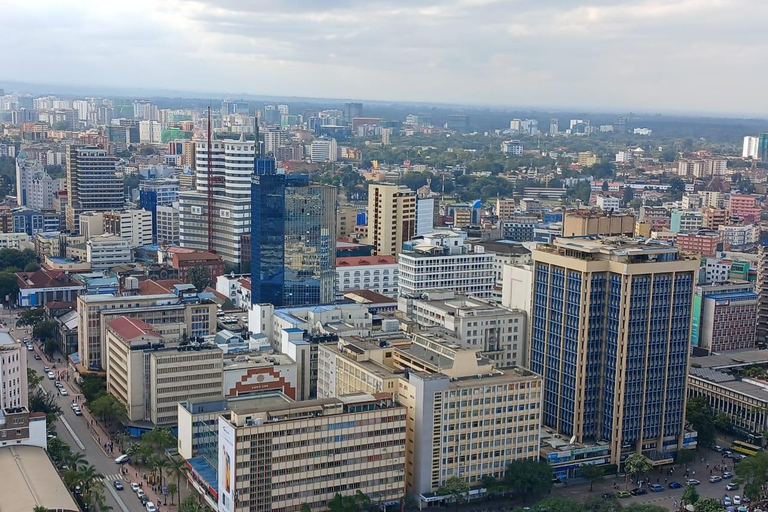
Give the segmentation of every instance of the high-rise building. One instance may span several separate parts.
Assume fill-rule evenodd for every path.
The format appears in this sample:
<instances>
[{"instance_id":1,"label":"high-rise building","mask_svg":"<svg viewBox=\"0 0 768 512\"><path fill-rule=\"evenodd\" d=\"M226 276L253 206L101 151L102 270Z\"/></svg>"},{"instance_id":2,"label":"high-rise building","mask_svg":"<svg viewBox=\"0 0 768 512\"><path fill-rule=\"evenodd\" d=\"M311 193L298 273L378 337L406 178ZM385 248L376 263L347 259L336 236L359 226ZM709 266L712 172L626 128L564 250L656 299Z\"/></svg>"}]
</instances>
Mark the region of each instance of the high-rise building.
<instances>
[{"instance_id":1,"label":"high-rise building","mask_svg":"<svg viewBox=\"0 0 768 512\"><path fill-rule=\"evenodd\" d=\"M7 332L0 332L0 367L3 371L0 375L0 382L2 382L2 390L0 390L0 408L4 413L13 408L28 407L27 350L21 343L17 341Z\"/></svg>"},{"instance_id":2,"label":"high-rise building","mask_svg":"<svg viewBox=\"0 0 768 512\"><path fill-rule=\"evenodd\" d=\"M763 243L759 243L757 253L758 258L757 265L757 277L755 283L755 290L759 295L759 302L757 324L757 332L756 336L758 342L765 343L768 338L768 247Z\"/></svg>"},{"instance_id":3,"label":"high-rise building","mask_svg":"<svg viewBox=\"0 0 768 512\"><path fill-rule=\"evenodd\" d=\"M530 368L544 378L543 424L578 442L603 440L610 445L610 463L618 464L625 454L640 452L652 460L669 459L685 445L684 416L693 290L699 263L699 258L684 258L676 248L659 243L638 243L628 238L595 239L557 238L553 245L533 250L534 271L530 347Z\"/></svg>"},{"instance_id":4,"label":"high-rise building","mask_svg":"<svg viewBox=\"0 0 768 512\"><path fill-rule=\"evenodd\" d=\"M155 233L157 245L179 245L179 212L178 203L175 203L176 206L157 206L155 214Z\"/></svg>"},{"instance_id":5,"label":"high-rise building","mask_svg":"<svg viewBox=\"0 0 768 512\"><path fill-rule=\"evenodd\" d=\"M345 118L349 121L357 117L361 117L363 113L363 104L358 102L349 102L344 105L345 109L344 112Z\"/></svg>"},{"instance_id":6,"label":"high-rise building","mask_svg":"<svg viewBox=\"0 0 768 512\"><path fill-rule=\"evenodd\" d=\"M264 154L274 154L276 149L286 144L287 140L287 135L285 131L279 128L270 128L264 132Z\"/></svg>"},{"instance_id":7,"label":"high-rise building","mask_svg":"<svg viewBox=\"0 0 768 512\"><path fill-rule=\"evenodd\" d=\"M23 149L16 157L16 192L17 202L19 206L24 206L28 204L29 186L33 176L44 171L44 167L38 160L29 158Z\"/></svg>"},{"instance_id":8,"label":"high-rise building","mask_svg":"<svg viewBox=\"0 0 768 512\"><path fill-rule=\"evenodd\" d=\"M67 180L68 202L66 209L66 228L72 233L78 233L80 214L85 211L106 211L119 210L123 208L125 199L122 180L116 175L116 159L108 154L106 150L91 146L67 146Z\"/></svg>"},{"instance_id":9,"label":"high-rise building","mask_svg":"<svg viewBox=\"0 0 768 512\"><path fill-rule=\"evenodd\" d=\"M212 214L214 226L212 244L212 250L222 258L229 265L239 268L247 264L242 253L242 245L250 233L251 225L250 204L251 198L250 181L254 170L255 142L242 137L238 140L230 139L212 141L211 157L213 169L211 185L213 189L213 211L208 213L208 143L204 140L196 141L195 155L196 159L196 187L195 191L179 192L179 237L182 246L198 250L209 250L208 224L208 217Z\"/></svg>"},{"instance_id":10,"label":"high-rise building","mask_svg":"<svg viewBox=\"0 0 768 512\"><path fill-rule=\"evenodd\" d=\"M334 162L338 160L338 147L335 139L320 138L313 141L310 147L310 157L312 162L315 163Z\"/></svg>"},{"instance_id":11,"label":"high-rise building","mask_svg":"<svg viewBox=\"0 0 768 512\"><path fill-rule=\"evenodd\" d=\"M161 206L170 207L173 203L178 201L179 191L179 180L174 178L161 178L157 179L142 180L139 184L139 206L143 209L152 213L152 220L153 236L157 238L157 208ZM177 209L177 219L178 217L178 207ZM178 235L178 225L176 231Z\"/></svg>"},{"instance_id":12,"label":"high-rise building","mask_svg":"<svg viewBox=\"0 0 768 512\"><path fill-rule=\"evenodd\" d=\"M403 243L411 239L415 235L416 217L416 195L414 191L404 186L388 184L373 184L369 186L368 207L368 240L374 247L374 253L378 255L390 255L397 256L402 249Z\"/></svg>"},{"instance_id":13,"label":"high-rise building","mask_svg":"<svg viewBox=\"0 0 768 512\"><path fill-rule=\"evenodd\" d=\"M752 158L754 159L758 157L758 136L745 136L743 140L743 145L742 158Z\"/></svg>"},{"instance_id":14,"label":"high-rise building","mask_svg":"<svg viewBox=\"0 0 768 512\"><path fill-rule=\"evenodd\" d=\"M559 122L557 118L552 118L550 119L549 130L549 135L552 136L558 135L559 131Z\"/></svg>"},{"instance_id":15,"label":"high-rise building","mask_svg":"<svg viewBox=\"0 0 768 512\"><path fill-rule=\"evenodd\" d=\"M257 158L256 172L251 181L251 252L252 300L254 304L269 303L279 306L296 306L331 303L335 297L336 188L329 186L310 184L308 174L280 174L276 172L274 158Z\"/></svg>"},{"instance_id":16,"label":"high-rise building","mask_svg":"<svg viewBox=\"0 0 768 512\"><path fill-rule=\"evenodd\" d=\"M768 162L768 133L761 133L758 138L757 145L757 157L760 161L764 162Z\"/></svg>"}]
</instances>

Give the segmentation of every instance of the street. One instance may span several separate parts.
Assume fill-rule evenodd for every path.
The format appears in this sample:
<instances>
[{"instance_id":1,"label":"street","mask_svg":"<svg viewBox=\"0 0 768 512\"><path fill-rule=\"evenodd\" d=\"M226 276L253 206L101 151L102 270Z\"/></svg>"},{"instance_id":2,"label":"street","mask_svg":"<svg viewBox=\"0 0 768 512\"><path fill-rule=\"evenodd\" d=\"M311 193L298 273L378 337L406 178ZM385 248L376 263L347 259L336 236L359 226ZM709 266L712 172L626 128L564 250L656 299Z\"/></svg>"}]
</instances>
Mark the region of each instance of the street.
<instances>
[{"instance_id":1,"label":"street","mask_svg":"<svg viewBox=\"0 0 768 512\"><path fill-rule=\"evenodd\" d=\"M135 470L126 465L129 472L124 481L120 473L121 466L115 463L114 459L119 455L116 451L113 456L109 456L103 451L102 444L107 441L105 434L98 427L92 431L86 422L93 421L87 410L83 408L83 416L76 416L71 407L72 401L79 395L71 382L61 381L69 393L66 397L61 395L43 370L44 366L53 366L46 359L39 347L35 344L35 351L26 351L28 367L44 378L42 384L45 391L54 396L62 412L56 424L57 437L69 444L73 452L82 452L89 463L95 467L96 471L104 475L104 492L107 504L112 507L113 512L147 512L145 508L130 487L132 481L142 482L141 473L137 479ZM15 312L10 313L6 310L2 310L0 317L10 328L11 335L16 339L31 338L31 329L15 328ZM63 357L60 363L55 363L54 373L58 376L67 369ZM157 497L145 482L143 487L148 496L157 503ZM117 491L112 484L116 480L123 480L124 490ZM161 506L157 512L166 512L171 507ZM38 361L33 358L35 354L42 355L42 360ZM70 374L70 380L75 379ZM82 398L80 404L82 408Z\"/></svg>"}]
</instances>

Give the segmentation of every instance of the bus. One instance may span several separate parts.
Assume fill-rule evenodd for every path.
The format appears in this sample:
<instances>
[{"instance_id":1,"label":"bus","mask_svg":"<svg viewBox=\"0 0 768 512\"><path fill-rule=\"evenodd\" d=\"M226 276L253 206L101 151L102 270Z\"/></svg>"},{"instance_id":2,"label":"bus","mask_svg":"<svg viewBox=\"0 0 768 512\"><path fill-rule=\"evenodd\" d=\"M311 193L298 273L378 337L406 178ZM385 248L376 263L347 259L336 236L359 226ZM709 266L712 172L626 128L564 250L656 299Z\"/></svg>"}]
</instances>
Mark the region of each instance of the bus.
<instances>
[{"instance_id":1,"label":"bus","mask_svg":"<svg viewBox=\"0 0 768 512\"><path fill-rule=\"evenodd\" d=\"M741 441L735 440L731 446L732 451L740 453L745 455L754 456L763 449L758 446Z\"/></svg>"}]
</instances>

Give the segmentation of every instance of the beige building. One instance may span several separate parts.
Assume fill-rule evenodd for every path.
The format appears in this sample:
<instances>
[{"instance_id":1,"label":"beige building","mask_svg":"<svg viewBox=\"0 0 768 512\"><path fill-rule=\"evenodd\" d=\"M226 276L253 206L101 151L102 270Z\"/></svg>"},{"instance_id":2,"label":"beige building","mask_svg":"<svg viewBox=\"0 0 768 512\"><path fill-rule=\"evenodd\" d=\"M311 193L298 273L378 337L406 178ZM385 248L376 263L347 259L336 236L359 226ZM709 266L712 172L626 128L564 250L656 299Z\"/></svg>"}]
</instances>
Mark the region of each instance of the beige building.
<instances>
[{"instance_id":1,"label":"beige building","mask_svg":"<svg viewBox=\"0 0 768 512\"><path fill-rule=\"evenodd\" d=\"M597 210L573 210L564 212L563 225L563 236L586 236L590 235L613 236L624 235L629 236L633 236L635 228L635 217L631 214L625 214L609 215Z\"/></svg>"},{"instance_id":2,"label":"beige building","mask_svg":"<svg viewBox=\"0 0 768 512\"><path fill-rule=\"evenodd\" d=\"M495 212L500 221L510 220L515 216L516 204L515 200L511 198L506 198L498 197L496 200L496 208Z\"/></svg>"},{"instance_id":3,"label":"beige building","mask_svg":"<svg viewBox=\"0 0 768 512\"><path fill-rule=\"evenodd\" d=\"M337 237L345 237L354 234L357 221L358 209L352 205L339 205L337 211Z\"/></svg>"},{"instance_id":4,"label":"beige building","mask_svg":"<svg viewBox=\"0 0 768 512\"><path fill-rule=\"evenodd\" d=\"M405 406L408 412L406 420L406 494L418 499L422 505L438 499L432 494L451 477L458 476L477 489L485 476L502 477L509 463L515 460L538 459L541 412L541 378L519 367L500 370L476 348L470 348L438 336L415 333L410 345L393 346L351 339L319 347L318 397L340 396L353 391L396 393L396 401Z\"/></svg>"},{"instance_id":5,"label":"beige building","mask_svg":"<svg viewBox=\"0 0 768 512\"><path fill-rule=\"evenodd\" d=\"M183 400L219 397L223 394L222 351L214 345L193 345L166 344L162 336L151 325L138 319L121 316L108 321L106 337L107 354L106 359L107 391L126 406L129 422L148 421L160 426L174 426L177 422L177 404Z\"/></svg>"},{"instance_id":6,"label":"beige building","mask_svg":"<svg viewBox=\"0 0 768 512\"><path fill-rule=\"evenodd\" d=\"M587 151L585 152L578 152L578 164L583 167L589 167L594 165L599 162L599 158L591 152Z\"/></svg>"},{"instance_id":7,"label":"beige building","mask_svg":"<svg viewBox=\"0 0 768 512\"><path fill-rule=\"evenodd\" d=\"M141 320L155 326L155 330L167 341L176 341L184 337L198 337L216 334L216 317L217 305L213 302L196 300L184 301L174 293L130 296L92 295L80 295L77 299L78 325L78 350L81 362L87 369L98 370L104 368L105 363L101 355L106 353L106 331L108 322L118 316L125 316Z\"/></svg>"},{"instance_id":8,"label":"beige building","mask_svg":"<svg viewBox=\"0 0 768 512\"><path fill-rule=\"evenodd\" d=\"M295 402L279 394L229 403L230 414L218 416L218 473L225 476L218 485L218 510L235 512L260 511L299 512L305 503L313 510L326 510L328 502L337 494L348 496L360 491L378 505L397 505L403 496L406 449L406 408L396 404L391 393L369 394L357 393L331 398ZM180 444L181 434L187 429L180 426Z\"/></svg>"},{"instance_id":9,"label":"beige building","mask_svg":"<svg viewBox=\"0 0 768 512\"><path fill-rule=\"evenodd\" d=\"M416 195L414 191L402 186L387 184L369 185L368 209L368 242L374 246L374 255L392 255L397 256L402 250L402 244L412 238L415 234L416 216Z\"/></svg>"}]
</instances>

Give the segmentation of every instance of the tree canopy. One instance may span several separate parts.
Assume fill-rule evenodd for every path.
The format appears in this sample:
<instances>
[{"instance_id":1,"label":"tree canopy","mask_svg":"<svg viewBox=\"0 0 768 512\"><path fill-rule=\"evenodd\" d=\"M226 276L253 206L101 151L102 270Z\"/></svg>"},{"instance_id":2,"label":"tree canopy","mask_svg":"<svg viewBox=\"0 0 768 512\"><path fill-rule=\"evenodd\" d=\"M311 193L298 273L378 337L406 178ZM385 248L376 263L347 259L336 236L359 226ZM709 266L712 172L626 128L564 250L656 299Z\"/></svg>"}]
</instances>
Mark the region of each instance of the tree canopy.
<instances>
[{"instance_id":1,"label":"tree canopy","mask_svg":"<svg viewBox=\"0 0 768 512\"><path fill-rule=\"evenodd\" d=\"M546 461L523 460L515 461L508 465L504 477L504 481L507 487L517 496L522 498L524 502L530 497L535 497L543 494L551 490L553 483L553 474L551 466Z\"/></svg>"}]
</instances>

